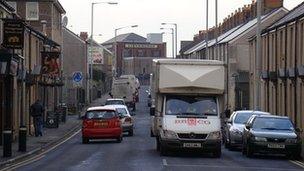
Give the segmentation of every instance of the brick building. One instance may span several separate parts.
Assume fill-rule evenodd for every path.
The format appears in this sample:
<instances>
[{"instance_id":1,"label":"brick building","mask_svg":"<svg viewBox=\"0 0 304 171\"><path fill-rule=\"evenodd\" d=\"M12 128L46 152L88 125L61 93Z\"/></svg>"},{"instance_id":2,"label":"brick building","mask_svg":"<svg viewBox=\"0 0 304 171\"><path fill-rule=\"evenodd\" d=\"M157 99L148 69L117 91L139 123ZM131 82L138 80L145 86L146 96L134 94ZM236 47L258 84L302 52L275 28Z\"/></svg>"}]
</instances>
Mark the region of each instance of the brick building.
<instances>
[{"instance_id":1,"label":"brick building","mask_svg":"<svg viewBox=\"0 0 304 171\"><path fill-rule=\"evenodd\" d=\"M117 62L116 60L117 66L117 74L119 75L124 74L126 70L123 66L123 62L125 58L129 58L132 57L140 59L143 58L147 57L162 58L166 57L166 43L161 42L155 43L157 42L150 43L152 42L147 41L147 39L139 35L133 33L130 33L126 34L119 35L116 37L117 57ZM114 52L115 41L115 37L103 43L104 46ZM139 71L135 72L139 74ZM152 65L152 61L151 59L151 63ZM138 76L140 75L135 75Z\"/></svg>"},{"instance_id":2,"label":"brick building","mask_svg":"<svg viewBox=\"0 0 304 171\"><path fill-rule=\"evenodd\" d=\"M257 21L256 16L256 2L253 1L251 5L245 5L241 10L240 8L226 18L224 20L222 24L220 24L218 28L213 28L207 31L202 31L197 35L195 35L193 43L185 46L180 52L181 56L180 58L205 59L219 60L223 61L227 64L226 73L226 107L232 110L239 109L248 109L250 108L249 73L250 68L249 59L249 50L250 46L248 40L251 37L256 34ZM281 6L283 6L283 0L279 1L265 0L263 3L262 23L261 21L262 29L272 25L275 22L286 14L289 11ZM220 33L216 42L216 33ZM205 37L208 36L208 43L205 42Z\"/></svg>"},{"instance_id":3,"label":"brick building","mask_svg":"<svg viewBox=\"0 0 304 171\"><path fill-rule=\"evenodd\" d=\"M262 110L271 112L271 113L284 116L289 116L293 121L297 127L304 128L304 78L304 10L304 3L302 3L272 25L263 31L262 38L261 52L262 56L262 69L259 82L261 83L261 91L259 105ZM256 68L255 62L256 54L255 55L256 41L254 36L250 41L250 71L251 75L250 80L250 90L251 94L250 103L252 107L253 105L256 84L254 68Z\"/></svg>"},{"instance_id":4,"label":"brick building","mask_svg":"<svg viewBox=\"0 0 304 171\"><path fill-rule=\"evenodd\" d=\"M43 33L47 38L59 46L44 46L40 51L51 52L57 52L61 53L62 37L62 23L61 19L63 14L66 14L64 9L58 0L38 0L34 1L28 0L8 0L7 2L15 9L15 13L19 16L30 26L35 30ZM62 90L60 87L52 86L47 86L51 83L63 78L61 78L62 69L62 54L59 58L58 64L61 70L58 77L51 78L48 76L44 76L41 79L42 84L40 84L42 88L42 95L39 97L42 99L47 111L53 111L60 102L62 98L61 94Z\"/></svg>"}]
</instances>

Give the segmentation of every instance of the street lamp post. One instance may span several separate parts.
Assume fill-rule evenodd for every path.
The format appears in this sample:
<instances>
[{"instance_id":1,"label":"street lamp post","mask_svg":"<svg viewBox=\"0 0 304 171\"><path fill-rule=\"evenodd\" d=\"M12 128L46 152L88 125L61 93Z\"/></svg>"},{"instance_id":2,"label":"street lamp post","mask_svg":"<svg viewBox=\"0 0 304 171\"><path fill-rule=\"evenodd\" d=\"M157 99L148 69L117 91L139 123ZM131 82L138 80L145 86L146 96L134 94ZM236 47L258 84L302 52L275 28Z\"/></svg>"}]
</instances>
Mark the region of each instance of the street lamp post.
<instances>
[{"instance_id":1,"label":"street lamp post","mask_svg":"<svg viewBox=\"0 0 304 171\"><path fill-rule=\"evenodd\" d=\"M171 33L172 35L172 58L174 58L174 29L172 28L159 28L162 30L166 29L170 29L171 31L170 35ZM165 31L163 34L166 33Z\"/></svg>"},{"instance_id":2,"label":"street lamp post","mask_svg":"<svg viewBox=\"0 0 304 171\"><path fill-rule=\"evenodd\" d=\"M131 26L127 26L118 28L115 29L114 46L114 54L115 52L114 56L113 69L114 78L115 76L116 78L118 74L117 71L117 32L122 29L127 28L135 28L139 26L137 25L129 25Z\"/></svg>"},{"instance_id":3,"label":"street lamp post","mask_svg":"<svg viewBox=\"0 0 304 171\"><path fill-rule=\"evenodd\" d=\"M88 94L91 90L90 97L90 102L92 102L92 96L93 74L93 43L94 27L94 5L101 4L117 5L119 3L115 2L93 2L91 5L91 33L90 50L91 54L90 55L91 59L90 60L91 65L90 72L90 81L91 81L88 87L91 89L89 91Z\"/></svg>"},{"instance_id":4,"label":"street lamp post","mask_svg":"<svg viewBox=\"0 0 304 171\"><path fill-rule=\"evenodd\" d=\"M173 53L173 59L175 57L176 59L177 55L177 35L178 37L177 32L177 24L175 23L161 23L161 25L173 25L175 28L175 56Z\"/></svg>"}]
</instances>

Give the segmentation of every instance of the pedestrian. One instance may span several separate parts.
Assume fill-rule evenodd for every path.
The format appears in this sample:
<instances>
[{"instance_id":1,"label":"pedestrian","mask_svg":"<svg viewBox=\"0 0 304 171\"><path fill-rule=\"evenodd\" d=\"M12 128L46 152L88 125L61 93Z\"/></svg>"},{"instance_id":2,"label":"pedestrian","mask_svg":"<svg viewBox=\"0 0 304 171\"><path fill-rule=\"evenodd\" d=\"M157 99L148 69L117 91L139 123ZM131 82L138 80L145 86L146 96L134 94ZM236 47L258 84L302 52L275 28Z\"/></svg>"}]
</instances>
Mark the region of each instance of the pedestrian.
<instances>
[{"instance_id":1,"label":"pedestrian","mask_svg":"<svg viewBox=\"0 0 304 171\"><path fill-rule=\"evenodd\" d=\"M35 103L31 105L30 110L30 114L33 118L34 122L35 134L36 137L41 136L42 136L42 120L43 114L45 110L42 104L38 98Z\"/></svg>"}]
</instances>

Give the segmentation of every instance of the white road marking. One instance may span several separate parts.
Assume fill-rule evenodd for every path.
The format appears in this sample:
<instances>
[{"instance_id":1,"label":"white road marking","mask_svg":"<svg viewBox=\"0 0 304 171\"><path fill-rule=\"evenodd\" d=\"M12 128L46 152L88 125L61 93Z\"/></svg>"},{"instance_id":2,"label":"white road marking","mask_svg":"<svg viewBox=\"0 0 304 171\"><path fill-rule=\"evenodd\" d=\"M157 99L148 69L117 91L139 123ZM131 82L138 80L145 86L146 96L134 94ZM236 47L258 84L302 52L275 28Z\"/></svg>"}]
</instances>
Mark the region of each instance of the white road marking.
<instances>
[{"instance_id":1,"label":"white road marking","mask_svg":"<svg viewBox=\"0 0 304 171\"><path fill-rule=\"evenodd\" d=\"M29 164L37 161L45 157L45 154L53 150L59 146L63 144L72 138L76 135L82 130L80 129L77 131L69 137L67 138L63 141L44 151L45 150L42 150L43 152L39 154L28 159L14 165L9 166L0 170L0 171L13 170Z\"/></svg>"},{"instance_id":2,"label":"white road marking","mask_svg":"<svg viewBox=\"0 0 304 171\"><path fill-rule=\"evenodd\" d=\"M222 168L237 169L241 169L245 170L249 169L258 170L265 170L282 171L302 171L302 169L290 169L276 168L260 167L249 167L243 166L245 167L241 166L224 166L208 165L197 165L193 164L195 165L181 164L169 164L168 166L168 164L165 166L171 167L169 166L174 167L196 167L213 168Z\"/></svg>"},{"instance_id":3,"label":"white road marking","mask_svg":"<svg viewBox=\"0 0 304 171\"><path fill-rule=\"evenodd\" d=\"M304 163L303 162L290 160L290 162L302 168L304 168Z\"/></svg>"},{"instance_id":4,"label":"white road marking","mask_svg":"<svg viewBox=\"0 0 304 171\"><path fill-rule=\"evenodd\" d=\"M166 159L161 160L163 161L163 165L166 166L168 166L167 161Z\"/></svg>"}]
</instances>

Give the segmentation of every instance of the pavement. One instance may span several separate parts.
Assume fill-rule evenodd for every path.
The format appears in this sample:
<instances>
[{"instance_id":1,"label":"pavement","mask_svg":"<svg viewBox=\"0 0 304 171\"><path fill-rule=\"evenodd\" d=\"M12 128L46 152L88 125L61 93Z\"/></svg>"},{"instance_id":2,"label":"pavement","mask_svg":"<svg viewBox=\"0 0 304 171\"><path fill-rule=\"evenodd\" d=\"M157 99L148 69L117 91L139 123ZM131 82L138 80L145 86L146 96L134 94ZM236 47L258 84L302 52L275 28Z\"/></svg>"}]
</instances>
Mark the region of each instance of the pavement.
<instances>
[{"instance_id":1,"label":"pavement","mask_svg":"<svg viewBox=\"0 0 304 171\"><path fill-rule=\"evenodd\" d=\"M29 136L27 138L27 152L19 152L18 149L18 140L14 141L12 145L12 157L7 158L1 157L0 160L0 168L23 160L44 150L53 146L66 138L70 136L81 128L81 120L80 120L78 115L67 115L67 118L66 123L60 123L59 128L43 128L43 136L41 137ZM107 93L101 98L97 99L91 103L88 107L99 105L105 102L105 101L108 97ZM3 146L0 146L0 154L3 154ZM83 114L87 107L80 113Z\"/></svg>"},{"instance_id":2,"label":"pavement","mask_svg":"<svg viewBox=\"0 0 304 171\"><path fill-rule=\"evenodd\" d=\"M223 148L222 158L212 158L210 155L194 151L189 153L177 151L169 154L169 156L161 156L156 150L155 138L150 137L150 123L149 108L147 107L146 100L145 88L142 87L140 94L140 103L138 103L135 118L134 137L124 136L122 143L118 143L110 140L96 140L92 141L88 144L82 144L81 139L81 132L77 133L58 147L27 163L14 167L13 170L28 171L44 171L63 170L68 171L105 170L118 171L122 170L147 171L156 171L160 170L171 171L188 171L197 170L220 171L231 171L303 171L304 165L298 162L289 160L283 157L263 156L258 156L251 158L244 157L240 151L230 151Z\"/></svg>"}]
</instances>

